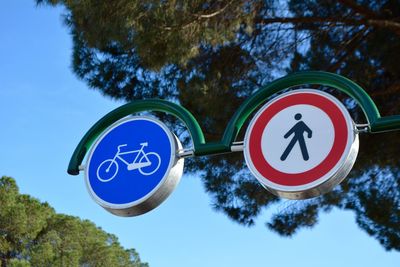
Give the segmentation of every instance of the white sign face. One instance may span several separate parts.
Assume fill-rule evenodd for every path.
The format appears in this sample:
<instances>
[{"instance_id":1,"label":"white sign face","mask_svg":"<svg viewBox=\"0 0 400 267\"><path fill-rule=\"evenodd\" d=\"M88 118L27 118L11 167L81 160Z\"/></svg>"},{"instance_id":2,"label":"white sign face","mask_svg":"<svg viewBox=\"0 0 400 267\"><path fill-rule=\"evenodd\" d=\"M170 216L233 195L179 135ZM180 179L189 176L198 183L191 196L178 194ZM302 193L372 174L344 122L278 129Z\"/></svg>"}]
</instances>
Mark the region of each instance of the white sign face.
<instances>
[{"instance_id":1,"label":"white sign face","mask_svg":"<svg viewBox=\"0 0 400 267\"><path fill-rule=\"evenodd\" d=\"M346 177L354 162L358 149L358 140L352 120L346 109L337 99L326 93L314 90L296 90L284 94L272 100L262 107L252 120L246 132L244 150L246 162L251 171L266 188L277 195L294 199L301 199L316 196L328 191Z\"/></svg>"},{"instance_id":2,"label":"white sign face","mask_svg":"<svg viewBox=\"0 0 400 267\"><path fill-rule=\"evenodd\" d=\"M267 125L263 132L261 142L261 147L263 155L273 168L280 170L285 173L293 174L305 172L318 166L328 155L332 148L334 140L334 128L332 123L327 114L319 108L309 105L295 105L282 110L275 115ZM298 123L302 122L309 127L312 138L308 138L308 133L302 133L308 157L309 158L305 159L300 146L300 142L295 133L290 134L287 138L283 138L282 132L288 132ZM280 151L284 152L286 148L291 148L284 160L279 153L269 153L269 151ZM293 114L301 114L301 118L298 122ZM287 122L287 127L285 128L283 122Z\"/></svg>"}]
</instances>

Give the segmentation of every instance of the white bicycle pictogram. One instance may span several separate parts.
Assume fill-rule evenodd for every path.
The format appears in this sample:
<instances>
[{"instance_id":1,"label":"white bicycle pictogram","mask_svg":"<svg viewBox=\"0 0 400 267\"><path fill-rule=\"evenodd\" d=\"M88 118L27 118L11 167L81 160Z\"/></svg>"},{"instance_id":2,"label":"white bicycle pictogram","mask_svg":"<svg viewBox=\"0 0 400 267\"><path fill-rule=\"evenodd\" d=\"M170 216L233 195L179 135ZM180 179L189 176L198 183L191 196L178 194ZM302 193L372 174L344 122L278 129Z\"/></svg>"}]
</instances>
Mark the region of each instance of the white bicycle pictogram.
<instances>
[{"instance_id":1,"label":"white bicycle pictogram","mask_svg":"<svg viewBox=\"0 0 400 267\"><path fill-rule=\"evenodd\" d=\"M117 160L118 159L127 166L128 171L136 170L137 169L142 175L147 176L151 175L156 172L159 168L161 163L161 159L158 153L152 152L145 152L144 147L148 146L148 142L143 142L145 143L140 143L141 148L137 150L121 152L121 148L127 146L127 144L122 144L117 147L117 152L112 159L107 159L102 162L97 169L97 178L102 182L108 182L115 178L118 172L119 168L119 164ZM135 154L136 152L136 157L132 163L130 163L121 156L129 154Z\"/></svg>"}]
</instances>

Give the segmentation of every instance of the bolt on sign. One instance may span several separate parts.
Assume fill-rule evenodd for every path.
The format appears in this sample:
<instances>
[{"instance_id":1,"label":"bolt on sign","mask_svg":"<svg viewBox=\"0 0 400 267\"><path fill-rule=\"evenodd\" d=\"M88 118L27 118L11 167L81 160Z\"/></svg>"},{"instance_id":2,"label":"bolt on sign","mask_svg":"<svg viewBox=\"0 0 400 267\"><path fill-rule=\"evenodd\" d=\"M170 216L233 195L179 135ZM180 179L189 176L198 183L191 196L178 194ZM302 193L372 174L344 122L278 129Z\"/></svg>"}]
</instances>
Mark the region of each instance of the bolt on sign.
<instances>
[{"instance_id":1,"label":"bolt on sign","mask_svg":"<svg viewBox=\"0 0 400 267\"><path fill-rule=\"evenodd\" d=\"M86 133L72 155L68 168L68 174L77 175L84 170L86 186L91 197L102 207L113 214L120 216L136 216L147 212L159 206L172 192L177 185L182 175L185 157L202 156L233 152L243 152L245 161L250 171L265 189L278 196L290 199L305 199L318 196L330 191L348 175L356 159L359 145L358 133L375 133L400 129L400 115L381 117L377 107L365 91L359 85L344 77L333 73L311 71L292 74L275 81L257 91L242 104L228 123L225 131L219 142L207 143L199 124L192 114L183 107L171 102L159 99L137 100L119 107L103 117ZM185 124L192 139L193 147L183 148L178 138L164 123L152 117L134 115L144 111L161 111L175 116ZM353 121L345 106L333 96L320 90L310 89L291 89L305 85L318 85L332 88L345 93L359 105L364 113L367 123L359 124ZM250 122L245 132L244 140L235 140L246 121ZM86 156L86 165L82 163Z\"/></svg>"}]
</instances>

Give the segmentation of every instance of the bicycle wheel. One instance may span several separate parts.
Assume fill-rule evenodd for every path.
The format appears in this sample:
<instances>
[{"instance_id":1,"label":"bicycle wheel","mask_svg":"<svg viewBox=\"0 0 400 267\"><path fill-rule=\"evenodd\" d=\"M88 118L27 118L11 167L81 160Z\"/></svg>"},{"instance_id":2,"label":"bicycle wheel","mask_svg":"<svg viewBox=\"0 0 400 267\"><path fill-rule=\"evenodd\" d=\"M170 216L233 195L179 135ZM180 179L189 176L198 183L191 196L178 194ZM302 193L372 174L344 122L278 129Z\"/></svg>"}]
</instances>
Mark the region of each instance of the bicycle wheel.
<instances>
[{"instance_id":1,"label":"bicycle wheel","mask_svg":"<svg viewBox=\"0 0 400 267\"><path fill-rule=\"evenodd\" d=\"M148 166L143 167L139 168L138 169L141 174L146 176L150 175L154 173L159 169L161 162L160 156L156 153L154 152L150 152L145 154L140 158L139 163L149 162L152 163Z\"/></svg>"},{"instance_id":2,"label":"bicycle wheel","mask_svg":"<svg viewBox=\"0 0 400 267\"><path fill-rule=\"evenodd\" d=\"M112 159L109 159L102 162L97 169L97 178L102 182L108 182L112 180L116 175L118 172L118 163Z\"/></svg>"}]
</instances>

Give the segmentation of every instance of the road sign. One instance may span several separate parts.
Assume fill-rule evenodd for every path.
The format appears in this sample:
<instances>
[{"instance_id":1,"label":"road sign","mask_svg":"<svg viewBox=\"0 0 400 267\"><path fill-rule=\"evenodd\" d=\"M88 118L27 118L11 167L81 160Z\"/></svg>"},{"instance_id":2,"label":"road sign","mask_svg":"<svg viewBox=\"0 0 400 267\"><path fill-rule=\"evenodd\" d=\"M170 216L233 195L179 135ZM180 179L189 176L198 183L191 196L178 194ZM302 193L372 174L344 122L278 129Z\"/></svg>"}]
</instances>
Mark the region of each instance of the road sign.
<instances>
[{"instance_id":1,"label":"road sign","mask_svg":"<svg viewBox=\"0 0 400 267\"><path fill-rule=\"evenodd\" d=\"M177 151L182 148L180 142L162 122L150 117L131 117L118 121L110 126L97 140L90 150L85 170L85 179L88 190L93 199L104 208L114 214L122 216L133 216L142 214L155 208L169 196L179 181L182 175L184 160L177 157Z\"/></svg>"},{"instance_id":2,"label":"road sign","mask_svg":"<svg viewBox=\"0 0 400 267\"><path fill-rule=\"evenodd\" d=\"M276 195L292 199L303 199L313 197L329 191L346 177L354 164L358 151L358 138L353 121L344 105L334 97L324 92L308 89L292 91L281 95L267 103L259 110L251 121L245 135L244 148L244 154L246 162L250 170L263 186Z\"/></svg>"}]
</instances>

